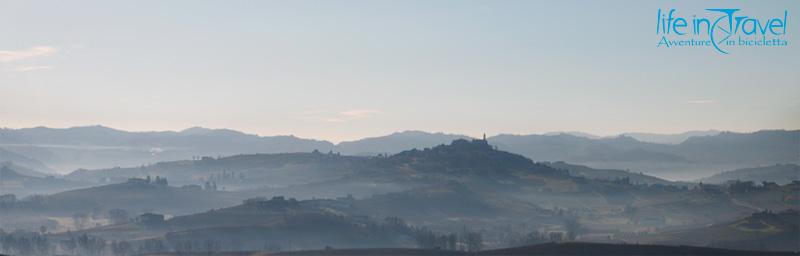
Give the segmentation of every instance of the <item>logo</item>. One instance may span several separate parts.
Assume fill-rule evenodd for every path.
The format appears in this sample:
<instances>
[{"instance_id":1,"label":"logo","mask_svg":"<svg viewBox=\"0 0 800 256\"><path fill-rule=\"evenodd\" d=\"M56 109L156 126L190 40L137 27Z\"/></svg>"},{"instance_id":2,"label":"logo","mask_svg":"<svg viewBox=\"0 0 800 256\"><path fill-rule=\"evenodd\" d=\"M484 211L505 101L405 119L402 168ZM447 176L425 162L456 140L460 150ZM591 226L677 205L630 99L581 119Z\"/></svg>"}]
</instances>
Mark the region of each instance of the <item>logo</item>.
<instances>
[{"instance_id":1,"label":"logo","mask_svg":"<svg viewBox=\"0 0 800 256\"><path fill-rule=\"evenodd\" d=\"M787 9L775 17L760 18L747 16L741 9L706 9L705 16L691 15L691 17L681 16L675 8L664 11L658 9L657 35L660 36L656 48L706 47L711 48L722 54L729 54L733 48L742 47L762 48L767 47L786 47L789 43L786 37L786 32L788 13Z\"/></svg>"}]
</instances>

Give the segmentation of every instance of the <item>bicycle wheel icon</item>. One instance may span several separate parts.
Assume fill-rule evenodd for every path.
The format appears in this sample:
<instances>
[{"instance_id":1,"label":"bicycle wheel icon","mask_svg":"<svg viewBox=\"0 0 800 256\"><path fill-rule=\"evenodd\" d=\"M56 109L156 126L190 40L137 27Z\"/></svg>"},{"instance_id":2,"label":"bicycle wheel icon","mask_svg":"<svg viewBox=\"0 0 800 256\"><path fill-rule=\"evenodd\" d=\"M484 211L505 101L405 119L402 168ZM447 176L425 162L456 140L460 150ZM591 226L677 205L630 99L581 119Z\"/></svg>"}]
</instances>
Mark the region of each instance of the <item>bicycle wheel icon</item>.
<instances>
[{"instance_id":1,"label":"bicycle wheel icon","mask_svg":"<svg viewBox=\"0 0 800 256\"><path fill-rule=\"evenodd\" d=\"M735 32L734 30L735 28L733 24L732 15L735 11L738 11L738 9L707 9L710 11L721 12L727 14L720 17L713 22L709 31L709 38L711 42L715 49L721 53L725 54L729 54L726 50L722 50L728 45L728 40L732 37Z\"/></svg>"}]
</instances>

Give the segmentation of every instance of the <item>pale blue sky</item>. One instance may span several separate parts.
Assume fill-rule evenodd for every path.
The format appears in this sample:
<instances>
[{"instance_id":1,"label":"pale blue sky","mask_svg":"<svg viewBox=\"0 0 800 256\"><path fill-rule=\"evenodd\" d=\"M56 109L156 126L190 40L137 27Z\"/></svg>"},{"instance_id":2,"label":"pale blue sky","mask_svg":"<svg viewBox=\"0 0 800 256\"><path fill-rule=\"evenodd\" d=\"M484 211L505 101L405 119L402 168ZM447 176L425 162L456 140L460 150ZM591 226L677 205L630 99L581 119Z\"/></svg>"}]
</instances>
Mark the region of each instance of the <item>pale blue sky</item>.
<instances>
[{"instance_id":1,"label":"pale blue sky","mask_svg":"<svg viewBox=\"0 0 800 256\"><path fill-rule=\"evenodd\" d=\"M286 134L339 141L412 129L468 134L529 133L578 130L603 135L632 131L669 133L701 129L748 131L763 129L799 129L800 121L800 50L796 45L800 31L800 1L750 1L746 2L544 1L14 1L0 0L0 119L0 127L69 126L100 124L126 130L178 130L193 126L235 129L262 135ZM728 56L709 49L656 49L656 10L674 8L685 14L704 13L704 8L741 8L744 13L758 17L778 16L788 9L788 48L736 49Z\"/></svg>"}]
</instances>

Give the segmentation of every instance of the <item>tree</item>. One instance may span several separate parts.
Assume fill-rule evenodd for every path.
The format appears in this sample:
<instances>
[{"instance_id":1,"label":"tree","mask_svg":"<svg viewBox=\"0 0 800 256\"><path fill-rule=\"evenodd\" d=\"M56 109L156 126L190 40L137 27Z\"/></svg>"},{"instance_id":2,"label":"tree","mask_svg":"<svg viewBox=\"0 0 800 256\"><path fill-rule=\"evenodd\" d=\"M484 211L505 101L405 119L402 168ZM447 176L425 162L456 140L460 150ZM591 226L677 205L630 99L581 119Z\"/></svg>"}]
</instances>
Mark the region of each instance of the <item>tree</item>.
<instances>
[{"instance_id":1,"label":"tree","mask_svg":"<svg viewBox=\"0 0 800 256\"><path fill-rule=\"evenodd\" d=\"M114 225L126 223L130 221L130 216L128 212L126 210L122 209L110 209L108 213L109 221Z\"/></svg>"},{"instance_id":2,"label":"tree","mask_svg":"<svg viewBox=\"0 0 800 256\"><path fill-rule=\"evenodd\" d=\"M175 252L179 255L189 255L192 251L193 247L192 246L192 242L187 240L183 241L179 241L175 243L173 247L174 247Z\"/></svg>"},{"instance_id":3,"label":"tree","mask_svg":"<svg viewBox=\"0 0 800 256\"><path fill-rule=\"evenodd\" d=\"M76 213L72 216L73 220L73 225L74 225L76 229L80 230L85 228L86 224L88 224L89 217L87 213Z\"/></svg>"},{"instance_id":4,"label":"tree","mask_svg":"<svg viewBox=\"0 0 800 256\"><path fill-rule=\"evenodd\" d=\"M566 229L567 233L567 237L570 241L574 241L579 233L581 232L582 227L577 218L569 218L564 221L564 228Z\"/></svg>"},{"instance_id":5,"label":"tree","mask_svg":"<svg viewBox=\"0 0 800 256\"><path fill-rule=\"evenodd\" d=\"M464 235L463 239L466 246L466 250L470 252L477 252L483 249L483 241L482 236L480 233L476 232L466 232Z\"/></svg>"},{"instance_id":6,"label":"tree","mask_svg":"<svg viewBox=\"0 0 800 256\"><path fill-rule=\"evenodd\" d=\"M0 253L6 253L16 255L51 255L51 246L49 240L44 236L36 232L16 231L14 233L8 234L0 231Z\"/></svg>"},{"instance_id":7,"label":"tree","mask_svg":"<svg viewBox=\"0 0 800 256\"><path fill-rule=\"evenodd\" d=\"M415 229L413 234L418 247L421 248L432 249L436 247L436 236L432 230L425 228Z\"/></svg>"},{"instance_id":8,"label":"tree","mask_svg":"<svg viewBox=\"0 0 800 256\"><path fill-rule=\"evenodd\" d=\"M25 237L18 237L15 239L11 241L15 241L15 246L14 246L17 252L22 255L32 255L34 251L34 249L33 245L29 239Z\"/></svg>"},{"instance_id":9,"label":"tree","mask_svg":"<svg viewBox=\"0 0 800 256\"><path fill-rule=\"evenodd\" d=\"M453 251L457 249L457 235L453 233L452 233L447 236L446 245L445 249Z\"/></svg>"},{"instance_id":10,"label":"tree","mask_svg":"<svg viewBox=\"0 0 800 256\"><path fill-rule=\"evenodd\" d=\"M158 252L166 252L167 250L166 246L165 246L163 241L159 239L149 239L147 240L146 240L140 245L138 249L138 253L142 254Z\"/></svg>"},{"instance_id":11,"label":"tree","mask_svg":"<svg viewBox=\"0 0 800 256\"><path fill-rule=\"evenodd\" d=\"M133 252L132 247L130 243L126 241L122 241L116 242L118 241L113 241L111 244L111 249L113 254L116 255L124 256L129 254Z\"/></svg>"},{"instance_id":12,"label":"tree","mask_svg":"<svg viewBox=\"0 0 800 256\"><path fill-rule=\"evenodd\" d=\"M276 252L283 251L283 250L282 246L278 243L272 243L268 241L265 241L263 248L264 251L271 252Z\"/></svg>"},{"instance_id":13,"label":"tree","mask_svg":"<svg viewBox=\"0 0 800 256\"><path fill-rule=\"evenodd\" d=\"M72 235L72 233L68 231L68 235L69 239L67 240L62 241L62 248L70 254L74 254L78 246L76 238Z\"/></svg>"},{"instance_id":14,"label":"tree","mask_svg":"<svg viewBox=\"0 0 800 256\"><path fill-rule=\"evenodd\" d=\"M156 176L156 177L153 183L156 185L165 186L169 185L168 184L167 178L163 177Z\"/></svg>"},{"instance_id":15,"label":"tree","mask_svg":"<svg viewBox=\"0 0 800 256\"><path fill-rule=\"evenodd\" d=\"M31 238L31 242L33 246L33 247L38 255L50 255L50 243L46 237L42 235L38 234L34 234Z\"/></svg>"},{"instance_id":16,"label":"tree","mask_svg":"<svg viewBox=\"0 0 800 256\"><path fill-rule=\"evenodd\" d=\"M515 247L533 245L538 244L545 243L550 241L547 233L545 232L533 231L526 234L509 234L509 236L505 237L505 243L506 247Z\"/></svg>"},{"instance_id":17,"label":"tree","mask_svg":"<svg viewBox=\"0 0 800 256\"><path fill-rule=\"evenodd\" d=\"M106 244L105 240L101 238L92 237L84 234L79 236L77 240L78 247L85 253L83 254L92 255L101 255L101 254L105 248Z\"/></svg>"},{"instance_id":18,"label":"tree","mask_svg":"<svg viewBox=\"0 0 800 256\"><path fill-rule=\"evenodd\" d=\"M220 243L217 242L213 240L206 240L203 245L203 248L205 252L209 255L214 255L214 253L219 251L221 247Z\"/></svg>"},{"instance_id":19,"label":"tree","mask_svg":"<svg viewBox=\"0 0 800 256\"><path fill-rule=\"evenodd\" d=\"M548 236L550 241L563 241L564 237L563 233L561 232L550 232Z\"/></svg>"}]
</instances>

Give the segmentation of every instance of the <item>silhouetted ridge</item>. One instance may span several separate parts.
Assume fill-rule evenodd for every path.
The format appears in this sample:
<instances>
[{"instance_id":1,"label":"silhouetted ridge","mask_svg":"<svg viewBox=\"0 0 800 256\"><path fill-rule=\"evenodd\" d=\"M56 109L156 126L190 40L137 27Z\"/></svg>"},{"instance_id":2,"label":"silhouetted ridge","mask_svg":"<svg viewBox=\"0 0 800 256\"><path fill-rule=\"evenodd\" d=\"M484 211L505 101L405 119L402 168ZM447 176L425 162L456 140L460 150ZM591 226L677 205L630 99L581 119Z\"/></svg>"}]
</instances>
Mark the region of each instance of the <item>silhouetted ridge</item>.
<instances>
[{"instance_id":1,"label":"silhouetted ridge","mask_svg":"<svg viewBox=\"0 0 800 256\"><path fill-rule=\"evenodd\" d=\"M557 170L542 164L535 163L531 160L523 156L503 151L497 150L485 140L472 140L458 139L447 145L442 145L422 150L415 149L399 153L390 157L389 162L396 165L407 165L416 170L427 172L443 172L457 174L484 174L503 175L521 171L536 171L542 174L567 175L565 171Z\"/></svg>"},{"instance_id":2,"label":"silhouetted ridge","mask_svg":"<svg viewBox=\"0 0 800 256\"><path fill-rule=\"evenodd\" d=\"M419 148L432 147L440 144L447 143L457 139L465 139L469 137L463 135L439 133L431 133L420 131L404 131L390 134L385 136L366 138L358 140L342 142L337 144L334 150L343 154L367 155L388 154L394 154L414 148Z\"/></svg>"},{"instance_id":3,"label":"silhouetted ridge","mask_svg":"<svg viewBox=\"0 0 800 256\"><path fill-rule=\"evenodd\" d=\"M519 255L594 255L627 255L631 256L658 255L710 256L731 255L799 255L792 252L778 252L733 250L704 247L682 246L650 245L622 244L581 243L547 243L536 245L477 252L466 252L424 249L384 248L362 249L344 249L288 252L275 253L269 255L284 256L335 256L364 256L391 255L395 256L428 255L450 255L454 256L459 255L504 256Z\"/></svg>"},{"instance_id":4,"label":"silhouetted ridge","mask_svg":"<svg viewBox=\"0 0 800 256\"><path fill-rule=\"evenodd\" d=\"M724 182L737 180L744 181L751 181L756 183L760 183L764 181L773 182L780 184L787 184L800 179L800 165L794 164L776 164L774 165L738 169L715 174L709 177L704 178L699 180L705 183L724 183Z\"/></svg>"},{"instance_id":5,"label":"silhouetted ridge","mask_svg":"<svg viewBox=\"0 0 800 256\"><path fill-rule=\"evenodd\" d=\"M733 250L705 247L683 246L655 245L623 244L588 243L579 242L572 242L568 243L550 243L528 246L495 250L481 252L480 255L587 255L688 255L708 255L710 256L725 255L797 255L791 252L771 252L755 251Z\"/></svg>"},{"instance_id":6,"label":"silhouetted ridge","mask_svg":"<svg viewBox=\"0 0 800 256\"><path fill-rule=\"evenodd\" d=\"M5 179L12 179L23 178L30 177L18 173L13 170L7 166L3 165L5 166L0 167L0 178Z\"/></svg>"},{"instance_id":7,"label":"silhouetted ridge","mask_svg":"<svg viewBox=\"0 0 800 256\"><path fill-rule=\"evenodd\" d=\"M300 207L300 203L296 200L292 198L288 200L281 196L277 196L270 199L266 199L265 197L253 198L244 200L244 206L251 207L263 211L267 210L271 211L280 210L291 209L295 209Z\"/></svg>"}]
</instances>

